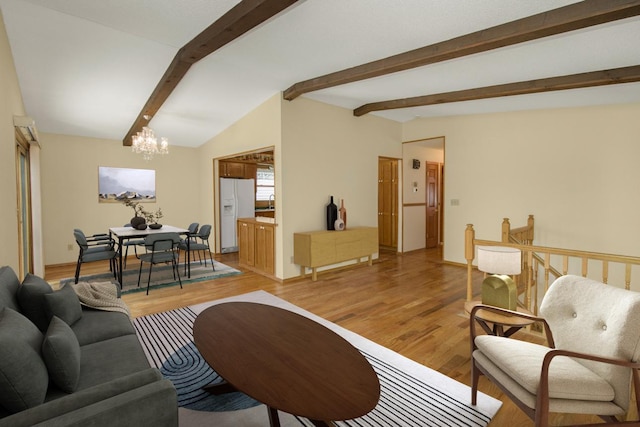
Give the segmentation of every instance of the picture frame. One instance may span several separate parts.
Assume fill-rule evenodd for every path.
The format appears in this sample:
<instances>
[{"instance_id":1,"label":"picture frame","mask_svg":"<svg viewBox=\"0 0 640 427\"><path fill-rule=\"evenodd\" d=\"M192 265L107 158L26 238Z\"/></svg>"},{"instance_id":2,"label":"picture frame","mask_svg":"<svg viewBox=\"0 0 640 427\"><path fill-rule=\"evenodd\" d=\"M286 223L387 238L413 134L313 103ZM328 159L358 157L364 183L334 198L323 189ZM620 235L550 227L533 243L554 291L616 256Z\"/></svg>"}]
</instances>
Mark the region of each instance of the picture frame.
<instances>
[{"instance_id":1,"label":"picture frame","mask_svg":"<svg viewBox=\"0 0 640 427\"><path fill-rule=\"evenodd\" d=\"M151 203L156 201L155 174L155 170L109 167L98 166L98 197L99 203L122 203L125 199L133 200L144 203L146 202Z\"/></svg>"}]
</instances>

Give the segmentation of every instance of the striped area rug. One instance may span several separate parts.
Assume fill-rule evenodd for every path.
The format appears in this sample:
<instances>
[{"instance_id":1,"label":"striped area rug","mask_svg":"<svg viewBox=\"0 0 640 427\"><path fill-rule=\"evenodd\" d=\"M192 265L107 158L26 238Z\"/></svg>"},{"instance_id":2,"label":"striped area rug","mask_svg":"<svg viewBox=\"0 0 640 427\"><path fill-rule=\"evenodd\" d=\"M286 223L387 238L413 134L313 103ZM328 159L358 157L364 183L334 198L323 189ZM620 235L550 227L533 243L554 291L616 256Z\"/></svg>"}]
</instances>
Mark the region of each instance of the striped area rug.
<instances>
[{"instance_id":1,"label":"striped area rug","mask_svg":"<svg viewBox=\"0 0 640 427\"><path fill-rule=\"evenodd\" d=\"M469 387L374 343L356 334L263 291L258 291L243 295L134 319L134 325L151 364L162 370L164 375L171 378L171 372L185 364L193 366L189 373L180 379L174 379L177 389L188 390L179 396L181 407L203 410L207 410L206 405L201 403L212 397L200 389L199 380L210 383L222 380L205 363L192 345L192 326L197 314L213 304L231 301L247 301L273 305L296 312L322 324L342 336L363 353L378 375L381 387L380 401L373 411L361 418L336 423L336 425L353 427L410 426L420 427L427 426L486 426L500 407L501 402L479 392L477 406L470 405L470 391ZM281 413L282 426L313 426L308 420ZM191 385L198 383L196 387L184 388L184 383ZM241 425L232 423L216 423L216 425ZM261 415L266 416L266 410Z\"/></svg>"}]
</instances>

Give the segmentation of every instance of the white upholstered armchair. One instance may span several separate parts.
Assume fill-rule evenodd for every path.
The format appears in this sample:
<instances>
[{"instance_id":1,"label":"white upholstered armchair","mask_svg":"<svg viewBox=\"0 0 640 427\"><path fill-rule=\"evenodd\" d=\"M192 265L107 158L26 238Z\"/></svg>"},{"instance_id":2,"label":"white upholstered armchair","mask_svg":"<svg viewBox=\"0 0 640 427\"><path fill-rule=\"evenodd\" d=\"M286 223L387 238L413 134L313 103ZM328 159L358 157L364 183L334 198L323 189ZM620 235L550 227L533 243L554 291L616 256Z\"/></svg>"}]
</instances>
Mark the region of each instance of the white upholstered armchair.
<instances>
[{"instance_id":1,"label":"white upholstered armchair","mask_svg":"<svg viewBox=\"0 0 640 427\"><path fill-rule=\"evenodd\" d=\"M549 412L591 414L598 415L609 423L617 422L628 410L631 397L631 385L635 387L635 404L640 413L640 381L638 374L640 351L640 293L628 291L578 276L568 275L559 278L551 285L540 306L540 318L493 307L479 305L472 310L470 322L472 361L472 403L475 404L479 377L484 374L518 405L539 426L548 426ZM526 317L540 321L545 329L548 347L510 338L476 334L475 314L479 308Z\"/></svg>"}]
</instances>

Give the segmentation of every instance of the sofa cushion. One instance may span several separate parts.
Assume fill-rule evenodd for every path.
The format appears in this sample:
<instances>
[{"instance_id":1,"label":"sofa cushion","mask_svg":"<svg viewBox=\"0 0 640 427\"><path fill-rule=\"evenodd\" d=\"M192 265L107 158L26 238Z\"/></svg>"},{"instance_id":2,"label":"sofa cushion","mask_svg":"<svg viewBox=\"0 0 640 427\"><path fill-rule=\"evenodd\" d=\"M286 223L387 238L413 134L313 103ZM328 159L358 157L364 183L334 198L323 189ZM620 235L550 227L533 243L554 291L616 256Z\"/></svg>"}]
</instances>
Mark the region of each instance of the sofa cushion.
<instances>
[{"instance_id":1,"label":"sofa cushion","mask_svg":"<svg viewBox=\"0 0 640 427\"><path fill-rule=\"evenodd\" d=\"M135 330L130 318L124 313L99 310L86 307L82 307L82 318L75 322L71 327L81 346L125 335L135 335Z\"/></svg>"},{"instance_id":2,"label":"sofa cushion","mask_svg":"<svg viewBox=\"0 0 640 427\"><path fill-rule=\"evenodd\" d=\"M51 286L43 279L35 275L28 273L19 289L17 293L17 297L22 313L37 326L40 331L45 332L48 328L50 319L47 315L44 306L44 295L53 292Z\"/></svg>"},{"instance_id":3,"label":"sofa cushion","mask_svg":"<svg viewBox=\"0 0 640 427\"><path fill-rule=\"evenodd\" d=\"M70 327L62 320L55 315L51 321L43 340L42 349L42 355L49 373L49 377L59 388L68 393L71 393L76 390L80 374L80 347L78 341Z\"/></svg>"},{"instance_id":4,"label":"sofa cushion","mask_svg":"<svg viewBox=\"0 0 640 427\"><path fill-rule=\"evenodd\" d=\"M137 336L138 335L126 335L90 344L81 346L81 375L77 390L82 390L89 387L100 384L143 370L148 369L150 365Z\"/></svg>"},{"instance_id":5,"label":"sofa cushion","mask_svg":"<svg viewBox=\"0 0 640 427\"><path fill-rule=\"evenodd\" d=\"M21 314L9 308L0 308L0 404L10 413L18 412L43 403L45 399L49 380L46 366L41 356L42 334L32 322Z\"/></svg>"},{"instance_id":6,"label":"sofa cushion","mask_svg":"<svg viewBox=\"0 0 640 427\"><path fill-rule=\"evenodd\" d=\"M17 293L20 285L20 281L11 267L7 266L0 267L0 308L7 307L19 312L21 311L17 298Z\"/></svg>"},{"instance_id":7,"label":"sofa cushion","mask_svg":"<svg viewBox=\"0 0 640 427\"><path fill-rule=\"evenodd\" d=\"M82 317L82 308L79 299L77 295L71 286L63 286L60 290L44 295L44 302L45 310L49 318L56 316L65 321L68 325L72 325Z\"/></svg>"}]
</instances>

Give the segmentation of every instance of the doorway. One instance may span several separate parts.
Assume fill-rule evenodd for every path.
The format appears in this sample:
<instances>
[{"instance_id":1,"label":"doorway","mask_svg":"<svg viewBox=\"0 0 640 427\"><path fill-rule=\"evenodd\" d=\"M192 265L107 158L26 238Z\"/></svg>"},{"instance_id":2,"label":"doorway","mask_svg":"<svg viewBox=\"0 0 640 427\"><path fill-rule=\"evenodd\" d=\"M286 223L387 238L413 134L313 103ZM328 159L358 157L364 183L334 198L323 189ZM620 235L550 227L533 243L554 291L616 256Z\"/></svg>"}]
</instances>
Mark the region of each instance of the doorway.
<instances>
[{"instance_id":1,"label":"doorway","mask_svg":"<svg viewBox=\"0 0 640 427\"><path fill-rule=\"evenodd\" d=\"M444 137L432 138L403 142L402 192L403 196L402 215L402 251L407 252L422 249L441 248L444 243L444 202Z\"/></svg>"},{"instance_id":2,"label":"doorway","mask_svg":"<svg viewBox=\"0 0 640 427\"><path fill-rule=\"evenodd\" d=\"M239 153L213 159L213 173L214 229L215 253L238 252L236 222L238 217L265 217L274 218L276 213L277 205L275 194L275 164L274 147L266 147L258 150ZM248 197L243 209L240 209L243 204L238 191L237 186L245 186L247 180L252 180L252 197ZM225 187L232 184L236 186L232 196L227 197ZM226 203L226 199L234 200L237 206ZM242 192L248 194L249 190L245 188ZM234 242L229 243L229 238ZM224 216L232 216L230 219Z\"/></svg>"},{"instance_id":3,"label":"doorway","mask_svg":"<svg viewBox=\"0 0 640 427\"><path fill-rule=\"evenodd\" d=\"M33 268L31 214L30 170L29 151L29 143L18 133L16 133L16 166L17 200L19 264L19 277L24 278L27 273L33 273Z\"/></svg>"}]
</instances>

